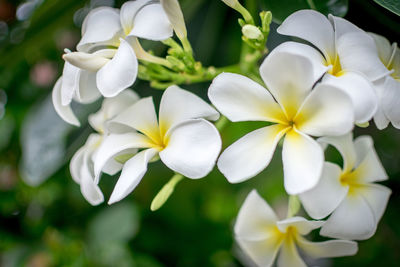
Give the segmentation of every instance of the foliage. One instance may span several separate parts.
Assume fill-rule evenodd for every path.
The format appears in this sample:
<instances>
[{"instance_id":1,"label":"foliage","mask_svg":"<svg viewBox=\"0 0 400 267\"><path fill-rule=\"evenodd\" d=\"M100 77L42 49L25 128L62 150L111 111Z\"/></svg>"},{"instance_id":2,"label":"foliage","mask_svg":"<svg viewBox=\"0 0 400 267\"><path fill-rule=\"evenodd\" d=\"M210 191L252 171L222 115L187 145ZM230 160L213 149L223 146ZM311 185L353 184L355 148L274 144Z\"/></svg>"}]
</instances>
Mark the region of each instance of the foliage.
<instances>
[{"instance_id":1,"label":"foliage","mask_svg":"<svg viewBox=\"0 0 400 267\"><path fill-rule=\"evenodd\" d=\"M156 212L150 211L150 204L153 198L173 174L159 163L152 163L151 170L135 192L122 202L113 206L103 204L98 207L91 207L81 196L78 185L73 182L68 172L68 162L77 148L81 146L91 131L88 127L74 128L57 119L55 112L49 106L49 96L55 77L61 73L63 63L61 56L63 47L72 48L79 39L79 29L71 19L94 5L95 1L47 0L39 5L29 20L19 21L11 16L7 21L9 33L0 44L0 87L7 95L4 118L0 115L0 266L224 266L242 266L236 258L232 235L232 224L241 204L249 191L254 188L278 210L280 216L285 216L287 200L280 197L284 193L280 158L276 155L269 168L252 180L242 184L232 185L215 169L206 179L195 181L183 180L165 205ZM367 242L361 243L359 253L354 257L334 259L333 266L395 266L400 260L398 253L400 246L400 227L397 222L400 218L400 179L399 132L392 128L379 132L373 127L358 129L356 134L368 134L374 137L379 154L390 177L386 184L394 190L391 200L375 236ZM207 66L212 65L218 67L234 64L238 61L241 49L239 41L242 34L237 23L237 15L217 0L181 0L189 35L197 59ZM262 0L257 4L272 12L276 22L281 21L295 10L311 7L312 2L319 11L344 16L347 11L347 1ZM390 21L375 19L388 13L382 9L374 9L361 18L363 4L361 0L350 4L349 15L370 30L382 28L389 39L394 41L400 37L400 30L391 30L394 24ZM227 123L222 133L224 147L250 131L265 124L257 122ZM35 70L49 67L55 72L51 81L44 84L33 78ZM154 95L158 100L162 93L150 88L148 83L142 81L135 84L135 90L142 96ZM102 189L108 197L117 177L103 177ZM184 87L205 97L209 82ZM276 43L285 39L273 32L277 25L273 24L267 47L271 50ZM145 45L158 53L169 53L161 46L149 42ZM332 149L328 157L333 161L340 163L340 157ZM93 111L99 109L100 103L94 103L88 110ZM81 118L85 117L84 106L79 113ZM13 10L21 1L8 7ZM375 1L393 4L397 1ZM119 6L123 1L116 1L115 6ZM27 186L26 181L36 187Z\"/></svg>"}]
</instances>

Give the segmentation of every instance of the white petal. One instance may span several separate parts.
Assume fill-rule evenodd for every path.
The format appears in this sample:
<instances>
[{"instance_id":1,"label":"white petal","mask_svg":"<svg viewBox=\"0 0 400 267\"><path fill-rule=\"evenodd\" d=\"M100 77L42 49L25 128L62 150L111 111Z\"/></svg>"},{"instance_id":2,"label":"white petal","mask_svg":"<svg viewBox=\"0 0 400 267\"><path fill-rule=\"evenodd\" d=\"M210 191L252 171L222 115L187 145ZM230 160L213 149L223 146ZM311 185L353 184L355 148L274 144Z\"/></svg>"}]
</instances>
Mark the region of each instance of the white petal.
<instances>
[{"instance_id":1,"label":"white petal","mask_svg":"<svg viewBox=\"0 0 400 267\"><path fill-rule=\"evenodd\" d=\"M400 80L396 80L391 77L387 77L384 84L384 88L382 96L382 107L385 114L395 128L400 129Z\"/></svg>"},{"instance_id":2,"label":"white petal","mask_svg":"<svg viewBox=\"0 0 400 267\"><path fill-rule=\"evenodd\" d=\"M70 162L70 172L73 179L76 183L80 184L81 176L81 170L83 167L83 158L86 152L87 148L88 147L83 146L76 151L72 158Z\"/></svg>"},{"instance_id":3,"label":"white petal","mask_svg":"<svg viewBox=\"0 0 400 267\"><path fill-rule=\"evenodd\" d=\"M387 117L384 111L384 108L383 95L385 91L385 85L387 77L385 77L378 80L373 83L378 97L378 108L376 113L374 116L374 121L378 129L380 130L384 129L389 125L390 121Z\"/></svg>"},{"instance_id":4,"label":"white petal","mask_svg":"<svg viewBox=\"0 0 400 267\"><path fill-rule=\"evenodd\" d=\"M263 121L280 122L285 121L285 117L279 105L275 101L269 92L263 87L249 78L241 75L230 73L222 73L215 78L209 88L208 95L210 100L216 108L230 120L234 122L243 121Z\"/></svg>"},{"instance_id":5,"label":"white petal","mask_svg":"<svg viewBox=\"0 0 400 267\"><path fill-rule=\"evenodd\" d=\"M85 199L92 205L98 205L104 201L104 197L97 183L94 182L94 178L93 169L88 169L93 165L89 162L90 158L87 154L85 158L84 156L84 166L81 170L81 175L80 186L81 192Z\"/></svg>"},{"instance_id":6,"label":"white petal","mask_svg":"<svg viewBox=\"0 0 400 267\"><path fill-rule=\"evenodd\" d=\"M340 181L341 171L340 167L335 164L329 162L325 162L322 174L320 180L316 186L310 190L303 193L299 195L302 204L307 213L314 219L321 219L327 216L334 211L346 196L348 191L348 187L341 185Z\"/></svg>"},{"instance_id":7,"label":"white petal","mask_svg":"<svg viewBox=\"0 0 400 267\"><path fill-rule=\"evenodd\" d=\"M52 94L52 100L55 110L60 117L65 121L70 124L77 126L81 126L78 120L74 114L70 106L68 105L64 106L61 102L62 100L61 93L61 89L62 77L60 77L57 81L53 89Z\"/></svg>"},{"instance_id":8,"label":"white petal","mask_svg":"<svg viewBox=\"0 0 400 267\"><path fill-rule=\"evenodd\" d=\"M372 118L376 111L378 106L378 98L376 93L371 82L363 74L356 72L350 71L346 71L338 77L329 74L325 75L322 82L326 84L332 85L348 94L352 101L354 107L355 113L355 121L358 123L363 123L367 122Z\"/></svg>"},{"instance_id":9,"label":"white petal","mask_svg":"<svg viewBox=\"0 0 400 267\"><path fill-rule=\"evenodd\" d=\"M321 227L324 223L323 221L319 221L307 220L306 219L302 217L296 216L297 217L293 217L282 220L277 222L277 225L280 231L284 232L285 234L288 228L288 227L292 227L296 229L297 232L301 235L306 235L310 233L313 230Z\"/></svg>"},{"instance_id":10,"label":"white petal","mask_svg":"<svg viewBox=\"0 0 400 267\"><path fill-rule=\"evenodd\" d=\"M125 33L128 34L132 29L134 25L134 19L139 10L148 3L152 1L153 0L137 0L133 1L128 1L126 2L121 6L120 17L121 24L123 28Z\"/></svg>"},{"instance_id":11,"label":"white petal","mask_svg":"<svg viewBox=\"0 0 400 267\"><path fill-rule=\"evenodd\" d=\"M366 183L372 182L381 181L388 179L388 176L385 171L374 148L372 138L369 136L360 136L355 140L354 144L357 156L356 168L354 171L354 175L356 175L361 182Z\"/></svg>"},{"instance_id":12,"label":"white petal","mask_svg":"<svg viewBox=\"0 0 400 267\"><path fill-rule=\"evenodd\" d=\"M278 257L277 266L280 267L287 267L291 266L302 267L307 267L303 260L301 258L298 252L293 239L286 239L283 243Z\"/></svg>"},{"instance_id":13,"label":"white petal","mask_svg":"<svg viewBox=\"0 0 400 267\"><path fill-rule=\"evenodd\" d=\"M350 98L347 94L333 86L325 84L318 84L313 91L312 91L304 102L295 119L296 127L301 131L314 136L335 135L342 135L351 131L354 124L354 111L352 102Z\"/></svg>"},{"instance_id":14,"label":"white petal","mask_svg":"<svg viewBox=\"0 0 400 267\"><path fill-rule=\"evenodd\" d=\"M102 172L107 174L111 176L115 175L116 174L122 170L123 164L122 164L118 162L114 159L110 159L104 166L102 169ZM132 153L133 155L133 152Z\"/></svg>"},{"instance_id":15,"label":"white petal","mask_svg":"<svg viewBox=\"0 0 400 267\"><path fill-rule=\"evenodd\" d=\"M158 125L157 118L152 97L146 97L148 98L143 98L131 106L127 108L108 123L108 127L111 132L118 131L121 126L127 126L139 131L145 134L151 138L156 134L159 135L159 130Z\"/></svg>"},{"instance_id":16,"label":"white petal","mask_svg":"<svg viewBox=\"0 0 400 267\"><path fill-rule=\"evenodd\" d=\"M218 131L212 123L202 119L194 119L190 120L187 120L176 125L167 132L167 143L165 148L160 153L160 157L164 164L176 172L180 173L189 178L201 178L207 175L213 168L220 152L222 143Z\"/></svg>"},{"instance_id":17,"label":"white petal","mask_svg":"<svg viewBox=\"0 0 400 267\"><path fill-rule=\"evenodd\" d=\"M352 23L343 18L334 16L330 14L328 17L329 17L329 19L334 26L335 36L335 40L337 40L343 35L350 32L357 32L366 33L358 27Z\"/></svg>"},{"instance_id":18,"label":"white petal","mask_svg":"<svg viewBox=\"0 0 400 267\"><path fill-rule=\"evenodd\" d=\"M65 62L63 70L63 74L61 78L60 79L62 80L61 85L61 101L62 105L66 106L70 104L79 87L79 79L81 70L67 62Z\"/></svg>"},{"instance_id":19,"label":"white petal","mask_svg":"<svg viewBox=\"0 0 400 267\"><path fill-rule=\"evenodd\" d=\"M98 7L100 8L93 9L86 17L83 23L82 28L82 38L77 46L77 51L89 52L94 49L98 46L102 46L115 45L116 42L121 33L122 27L121 29L119 14L119 10L114 8L106 7Z\"/></svg>"},{"instance_id":20,"label":"white petal","mask_svg":"<svg viewBox=\"0 0 400 267\"><path fill-rule=\"evenodd\" d=\"M272 266L278 252L282 243L282 240L276 237L272 236L269 239L253 240L242 239L239 237L235 237L237 242L240 247L257 266L261 266L266 267Z\"/></svg>"},{"instance_id":21,"label":"white petal","mask_svg":"<svg viewBox=\"0 0 400 267\"><path fill-rule=\"evenodd\" d=\"M79 82L79 87L76 95L77 99L78 102L86 104L87 103L91 103L95 101L100 97L101 97L101 94L96 84L96 73L88 71L82 70L80 71Z\"/></svg>"},{"instance_id":22,"label":"white petal","mask_svg":"<svg viewBox=\"0 0 400 267\"><path fill-rule=\"evenodd\" d=\"M292 119L296 114L302 103L310 91L316 81L314 74L313 66L310 60L303 56L285 52L272 52L263 62L260 68L260 74L270 92L281 106L284 110L288 119Z\"/></svg>"},{"instance_id":23,"label":"white petal","mask_svg":"<svg viewBox=\"0 0 400 267\"><path fill-rule=\"evenodd\" d=\"M327 136L319 138L318 141L322 144L328 144L334 146L340 153L343 159L343 172L349 172L353 170L355 168L357 160L357 157L355 149L353 142L353 134L352 132L348 133L348 134L340 136Z\"/></svg>"},{"instance_id":24,"label":"white petal","mask_svg":"<svg viewBox=\"0 0 400 267\"><path fill-rule=\"evenodd\" d=\"M375 233L376 227L376 220L371 208L364 198L359 194L352 194L347 196L336 210L332 214L321 229L320 234L328 237L345 239L358 240L362 240L370 238Z\"/></svg>"},{"instance_id":25,"label":"white petal","mask_svg":"<svg viewBox=\"0 0 400 267\"><path fill-rule=\"evenodd\" d=\"M70 171L72 177L78 184L79 182L82 194L87 201L92 205L98 205L104 201L104 197L100 189L96 183L94 183L93 163L91 160L92 154L98 147L102 139L101 135L95 134L91 134L88 138L84 146L79 149L74 155L71 160L70 165Z\"/></svg>"},{"instance_id":26,"label":"white petal","mask_svg":"<svg viewBox=\"0 0 400 267\"><path fill-rule=\"evenodd\" d=\"M380 130L386 129L390 122L389 120L384 113L382 109L378 107L376 114L374 116L374 122L376 126L379 130Z\"/></svg>"},{"instance_id":27,"label":"white petal","mask_svg":"<svg viewBox=\"0 0 400 267\"><path fill-rule=\"evenodd\" d=\"M96 178L96 183L98 182L101 172L106 163L115 156L120 153L128 150L131 154L133 150L139 148L144 148L149 147L148 141L147 137L141 134L137 133L126 133L124 134L112 134L104 138L103 142L97 151L94 160L94 171Z\"/></svg>"},{"instance_id":28,"label":"white petal","mask_svg":"<svg viewBox=\"0 0 400 267\"><path fill-rule=\"evenodd\" d=\"M135 53L133 49L127 41L120 39L121 42L116 54L111 61L110 61L100 69L97 73L96 79L99 90L103 96L107 97L111 97L115 96L125 89L132 85L135 82L138 70L138 62Z\"/></svg>"},{"instance_id":29,"label":"white petal","mask_svg":"<svg viewBox=\"0 0 400 267\"><path fill-rule=\"evenodd\" d=\"M240 210L234 227L235 238L239 245L255 263L261 266L269 266L273 263L281 243L279 231L276 228L277 217L275 213L264 199L254 190L249 193Z\"/></svg>"},{"instance_id":30,"label":"white petal","mask_svg":"<svg viewBox=\"0 0 400 267\"><path fill-rule=\"evenodd\" d=\"M133 157L125 163L118 181L115 186L111 196L108 202L110 205L119 201L124 198L133 191L140 182L147 170L147 165L150 160L159 152L155 149L147 149L140 152Z\"/></svg>"},{"instance_id":31,"label":"white petal","mask_svg":"<svg viewBox=\"0 0 400 267\"><path fill-rule=\"evenodd\" d=\"M170 127L188 119L204 118L208 120L217 120L219 117L219 113L207 103L199 97L194 94L180 88L174 85L167 88L163 94L160 104L159 118L160 130L162 133L166 133Z\"/></svg>"},{"instance_id":32,"label":"white petal","mask_svg":"<svg viewBox=\"0 0 400 267\"><path fill-rule=\"evenodd\" d=\"M347 70L357 71L361 72L367 76L370 81L374 81L385 76L389 74L388 69L384 66L379 57L375 43L371 36L363 32L352 32L342 35L337 41L337 49L342 69Z\"/></svg>"},{"instance_id":33,"label":"white petal","mask_svg":"<svg viewBox=\"0 0 400 267\"><path fill-rule=\"evenodd\" d=\"M187 37L187 31L182 11L180 6L178 0L161 0L161 4L165 12L166 13L171 24L178 37L178 38L182 39Z\"/></svg>"},{"instance_id":34,"label":"white petal","mask_svg":"<svg viewBox=\"0 0 400 267\"><path fill-rule=\"evenodd\" d=\"M173 29L163 8L160 3L154 3L145 6L138 12L134 19L134 26L132 30L129 35L135 36L141 38L157 41L164 40L169 38L173 36Z\"/></svg>"},{"instance_id":35,"label":"white petal","mask_svg":"<svg viewBox=\"0 0 400 267\"><path fill-rule=\"evenodd\" d=\"M374 40L377 48L379 57L384 65L387 66L392 56L393 49L392 46L388 40L384 37L380 35L373 33L368 33Z\"/></svg>"},{"instance_id":36,"label":"white petal","mask_svg":"<svg viewBox=\"0 0 400 267\"><path fill-rule=\"evenodd\" d=\"M296 42L289 41L285 42L273 49L274 50L270 53L285 52L307 57L311 62L313 67L314 73L313 71L315 81L319 80L322 76L329 68L326 63L326 61L321 53L316 49L309 45L304 44Z\"/></svg>"},{"instance_id":37,"label":"white petal","mask_svg":"<svg viewBox=\"0 0 400 267\"><path fill-rule=\"evenodd\" d=\"M368 203L372 209L376 222L378 223L383 215L387 205L389 198L391 194L391 190L388 188L381 185L375 184L371 184L363 188L365 189L360 191L360 192L364 198Z\"/></svg>"},{"instance_id":38,"label":"white petal","mask_svg":"<svg viewBox=\"0 0 400 267\"><path fill-rule=\"evenodd\" d=\"M332 240L321 242L311 242L303 238L298 238L297 240L299 248L305 252L309 256L313 258L327 258L347 256L355 255L358 251L358 247L357 243L353 241L343 240Z\"/></svg>"},{"instance_id":39,"label":"white petal","mask_svg":"<svg viewBox=\"0 0 400 267\"><path fill-rule=\"evenodd\" d=\"M131 90L125 90L115 97L109 98L104 99L100 110L95 113L90 115L88 118L90 125L95 129L100 132L104 132L104 126L105 122L111 119L139 100L139 96L135 92Z\"/></svg>"},{"instance_id":40,"label":"white petal","mask_svg":"<svg viewBox=\"0 0 400 267\"><path fill-rule=\"evenodd\" d=\"M322 51L325 57L335 59L335 40L333 27L329 20L322 14L318 12L311 10L301 10L294 13L287 18L277 30L281 34L293 36L298 37L307 41L308 41L314 45L321 51Z\"/></svg>"},{"instance_id":41,"label":"white petal","mask_svg":"<svg viewBox=\"0 0 400 267\"><path fill-rule=\"evenodd\" d=\"M251 132L241 138L226 149L219 158L218 163L218 167L230 183L236 183L244 181L255 176L268 166L271 160L277 144L287 130L284 126L277 124L270 126L264 127Z\"/></svg>"},{"instance_id":42,"label":"white petal","mask_svg":"<svg viewBox=\"0 0 400 267\"><path fill-rule=\"evenodd\" d=\"M312 138L302 133L292 130L286 134L284 141L282 155L284 178L284 185L287 193L291 195L297 195L313 188L318 182L321 176L324 159L323 151L320 145Z\"/></svg>"},{"instance_id":43,"label":"white petal","mask_svg":"<svg viewBox=\"0 0 400 267\"><path fill-rule=\"evenodd\" d=\"M263 198L258 194L256 190L252 190L249 194L246 199L242 205L238 214L234 228L235 236L247 240L259 240L267 238L271 236L270 228L275 227L278 220L277 216L273 210Z\"/></svg>"}]
</instances>

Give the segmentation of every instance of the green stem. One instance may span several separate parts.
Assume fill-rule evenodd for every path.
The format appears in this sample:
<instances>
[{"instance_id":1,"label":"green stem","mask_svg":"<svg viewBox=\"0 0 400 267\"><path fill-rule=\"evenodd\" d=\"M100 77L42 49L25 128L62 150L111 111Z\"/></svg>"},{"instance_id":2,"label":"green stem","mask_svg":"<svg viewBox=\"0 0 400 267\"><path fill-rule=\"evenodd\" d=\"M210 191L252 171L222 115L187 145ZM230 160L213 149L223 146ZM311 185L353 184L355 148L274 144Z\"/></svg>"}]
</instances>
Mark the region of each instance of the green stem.
<instances>
[{"instance_id":1,"label":"green stem","mask_svg":"<svg viewBox=\"0 0 400 267\"><path fill-rule=\"evenodd\" d=\"M219 120L216 123L215 121L215 126L218 130L219 131L223 130L229 122L229 121L225 116L221 116Z\"/></svg>"},{"instance_id":2,"label":"green stem","mask_svg":"<svg viewBox=\"0 0 400 267\"><path fill-rule=\"evenodd\" d=\"M145 57L147 58L139 58L139 60L140 60L152 63L157 64L164 66L168 68L172 68L172 65L169 61L164 58L159 57L149 54Z\"/></svg>"},{"instance_id":3,"label":"green stem","mask_svg":"<svg viewBox=\"0 0 400 267\"><path fill-rule=\"evenodd\" d=\"M184 51L188 53L193 56L193 50L191 45L188 39L187 38L186 36L185 38L181 39L180 40L182 44Z\"/></svg>"},{"instance_id":4,"label":"green stem","mask_svg":"<svg viewBox=\"0 0 400 267\"><path fill-rule=\"evenodd\" d=\"M254 20L252 16L249 11L238 2L237 3L234 7L234 9L240 13L243 17L246 23L254 25Z\"/></svg>"},{"instance_id":5,"label":"green stem","mask_svg":"<svg viewBox=\"0 0 400 267\"><path fill-rule=\"evenodd\" d=\"M252 17L256 15L257 11L257 4L255 0L246 0L245 2L245 6L248 11Z\"/></svg>"},{"instance_id":6,"label":"green stem","mask_svg":"<svg viewBox=\"0 0 400 267\"><path fill-rule=\"evenodd\" d=\"M311 9L316 10L317 10L313 0L307 0L307 2Z\"/></svg>"},{"instance_id":7,"label":"green stem","mask_svg":"<svg viewBox=\"0 0 400 267\"><path fill-rule=\"evenodd\" d=\"M299 199L296 195L290 195L289 198L288 205L288 209L287 218L293 217L293 216L297 214L299 210L301 205Z\"/></svg>"},{"instance_id":8,"label":"green stem","mask_svg":"<svg viewBox=\"0 0 400 267\"><path fill-rule=\"evenodd\" d=\"M147 71L139 71L139 78L151 81L151 86L157 89L164 89L171 85L176 84L190 84L194 83L205 82L213 80L216 76L223 72L241 73L239 65L224 66L226 67L216 68L214 67L202 68L195 73L178 72L171 71L164 68L161 72L153 71L150 69ZM155 78L156 80L151 79Z\"/></svg>"}]
</instances>

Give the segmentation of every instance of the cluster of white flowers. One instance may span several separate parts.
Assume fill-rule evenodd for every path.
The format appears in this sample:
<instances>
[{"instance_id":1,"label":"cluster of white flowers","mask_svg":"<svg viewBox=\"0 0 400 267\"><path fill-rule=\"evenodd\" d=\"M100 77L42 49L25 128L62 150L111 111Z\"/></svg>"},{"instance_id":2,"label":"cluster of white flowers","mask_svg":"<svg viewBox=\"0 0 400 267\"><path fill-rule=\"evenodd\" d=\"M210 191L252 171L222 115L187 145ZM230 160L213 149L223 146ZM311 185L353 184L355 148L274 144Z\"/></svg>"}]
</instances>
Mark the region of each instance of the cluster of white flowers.
<instances>
[{"instance_id":1,"label":"cluster of white flowers","mask_svg":"<svg viewBox=\"0 0 400 267\"><path fill-rule=\"evenodd\" d=\"M148 163L159 159L174 172L193 179L205 177L217 162L218 168L230 183L238 183L254 177L268 166L280 140L284 138L282 154L285 190L290 196L298 196L307 214L316 221L298 217L289 217L280 221L265 201L254 191L249 194L240 211L234 229L236 241L254 264L261 266L271 266L279 251L278 266L305 266L295 245L311 257L334 257L356 254L358 245L353 240L367 239L373 235L384 212L391 190L376 183L388 178L375 152L372 139L367 135L353 139L352 129L357 125L365 127L372 118L379 129L386 128L390 121L394 127L400 128L400 54L397 44L391 45L384 37L367 33L344 19L333 16L326 17L318 12L310 10L298 11L287 18L278 29L279 33L300 38L310 43L285 42L270 52L258 70L265 86L241 74L221 73L214 79L208 91L209 99L216 109L197 96L174 85L165 90L160 103L158 117L151 97L141 98L131 90L125 90L134 83L138 72L138 58L157 63L158 59L144 51L137 38L159 41L170 38L174 31L180 39L187 37L182 14L177 0L168 1L135 0L124 3L120 10L106 7L97 8L87 15L82 28L82 38L77 46L77 52L68 52L63 56L66 61L62 77L57 82L53 91L53 100L56 111L68 123L80 125L70 107L71 99L83 103L93 102L101 96L106 97L100 110L89 117L89 124L98 132L90 135L86 143L72 158L70 168L73 179L80 184L83 196L94 206L105 200L98 185L102 172L112 175L122 171L108 203L112 204L122 199L132 192L146 173ZM269 125L249 133L231 145L220 154L221 140L218 130L211 121L216 121L220 116L219 111L232 122L247 121L266 121ZM343 167L325 161L324 148L328 145L335 147L343 157ZM318 228L322 236L343 239L312 243L301 237ZM238 1L223 1L238 8Z\"/></svg>"}]
</instances>

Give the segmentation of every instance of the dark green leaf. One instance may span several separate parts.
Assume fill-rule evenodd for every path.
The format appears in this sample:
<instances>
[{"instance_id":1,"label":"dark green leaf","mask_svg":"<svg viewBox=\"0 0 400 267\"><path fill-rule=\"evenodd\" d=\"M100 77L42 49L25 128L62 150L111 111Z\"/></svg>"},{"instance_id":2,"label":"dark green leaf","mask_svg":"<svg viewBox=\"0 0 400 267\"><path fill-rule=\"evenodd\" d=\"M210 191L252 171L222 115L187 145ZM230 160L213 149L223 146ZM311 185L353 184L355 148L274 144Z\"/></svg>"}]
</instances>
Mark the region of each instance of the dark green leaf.
<instances>
[{"instance_id":1,"label":"dark green leaf","mask_svg":"<svg viewBox=\"0 0 400 267\"><path fill-rule=\"evenodd\" d=\"M375 2L387 9L396 14L400 16L400 1L398 0L374 0L374 2Z\"/></svg>"}]
</instances>

